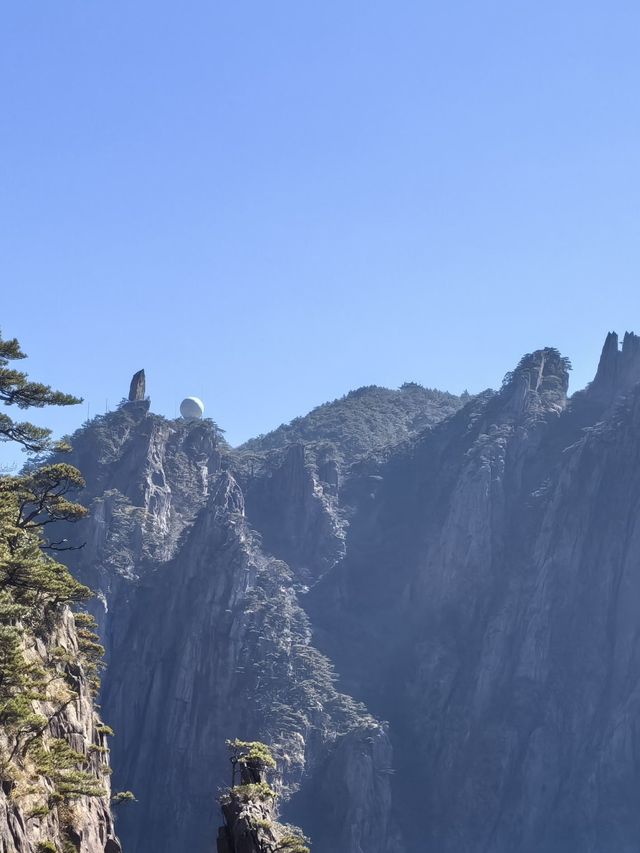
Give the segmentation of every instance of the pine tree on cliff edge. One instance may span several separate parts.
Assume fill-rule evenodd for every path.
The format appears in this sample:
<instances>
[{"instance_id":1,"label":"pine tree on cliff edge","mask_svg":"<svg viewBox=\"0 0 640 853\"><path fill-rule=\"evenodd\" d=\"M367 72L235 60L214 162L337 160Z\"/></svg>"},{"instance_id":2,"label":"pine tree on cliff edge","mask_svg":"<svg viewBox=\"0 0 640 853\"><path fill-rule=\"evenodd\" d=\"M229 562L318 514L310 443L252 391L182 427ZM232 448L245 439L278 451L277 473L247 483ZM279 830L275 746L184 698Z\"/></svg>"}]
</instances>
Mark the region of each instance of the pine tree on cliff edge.
<instances>
[{"instance_id":1,"label":"pine tree on cliff edge","mask_svg":"<svg viewBox=\"0 0 640 853\"><path fill-rule=\"evenodd\" d=\"M30 381L26 373L16 370L9 366L9 362L27 358L16 339L3 340L0 333L0 400L6 405L14 405L20 409L35 408L42 408L49 405L62 406L75 405L83 401L81 399L59 391L52 390L50 386ZM29 422L17 422L4 413L0 413L0 441L14 441L22 445L25 450L38 453L53 449L61 449L61 444L52 441L50 429L35 426Z\"/></svg>"},{"instance_id":2,"label":"pine tree on cliff edge","mask_svg":"<svg viewBox=\"0 0 640 853\"><path fill-rule=\"evenodd\" d=\"M57 839L38 838L37 851L67 849L74 829L71 804L80 797L106 797L109 766L103 754L109 752L105 745L91 742L80 752L57 723L77 700L83 687L95 695L99 685L98 673L104 651L93 631L94 621L86 612L69 613L65 605L83 602L92 595L89 589L75 580L66 567L54 559L50 552L66 549L65 540L53 541L45 534L52 522L74 522L86 516L86 509L73 500L73 494L85 484L79 471L68 463L28 465L25 473L17 476L0 475L0 777L6 808L14 813L13 819L21 825L36 815ZM26 374L9 366L11 361L25 358L17 341L0 339L0 403L20 409L75 405L79 399L28 379ZM68 449L63 442L52 441L52 431L25 421L16 421L3 412L0 416L0 441L18 442L33 460L34 454ZM61 630L74 623L71 648L55 644L56 630ZM121 849L116 839L106 840L112 850Z\"/></svg>"}]
</instances>

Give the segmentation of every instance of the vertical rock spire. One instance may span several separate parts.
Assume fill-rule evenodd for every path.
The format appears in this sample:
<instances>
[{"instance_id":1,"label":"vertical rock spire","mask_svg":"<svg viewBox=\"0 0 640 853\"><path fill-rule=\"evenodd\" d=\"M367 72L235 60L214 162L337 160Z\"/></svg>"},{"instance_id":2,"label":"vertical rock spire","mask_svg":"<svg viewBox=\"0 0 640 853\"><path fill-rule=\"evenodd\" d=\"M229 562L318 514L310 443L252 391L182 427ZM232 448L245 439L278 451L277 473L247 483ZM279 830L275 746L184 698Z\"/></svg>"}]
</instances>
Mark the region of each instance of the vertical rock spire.
<instances>
[{"instance_id":1,"label":"vertical rock spire","mask_svg":"<svg viewBox=\"0 0 640 853\"><path fill-rule=\"evenodd\" d=\"M141 401L145 399L146 384L145 373L144 369L141 369L133 375L130 385L128 400L131 402Z\"/></svg>"},{"instance_id":2,"label":"vertical rock spire","mask_svg":"<svg viewBox=\"0 0 640 853\"><path fill-rule=\"evenodd\" d=\"M625 332L621 348L617 333L609 332L604 343L596 375L591 385L591 391L601 398L611 401L619 394L627 390L640 381L640 337L631 332Z\"/></svg>"}]
</instances>

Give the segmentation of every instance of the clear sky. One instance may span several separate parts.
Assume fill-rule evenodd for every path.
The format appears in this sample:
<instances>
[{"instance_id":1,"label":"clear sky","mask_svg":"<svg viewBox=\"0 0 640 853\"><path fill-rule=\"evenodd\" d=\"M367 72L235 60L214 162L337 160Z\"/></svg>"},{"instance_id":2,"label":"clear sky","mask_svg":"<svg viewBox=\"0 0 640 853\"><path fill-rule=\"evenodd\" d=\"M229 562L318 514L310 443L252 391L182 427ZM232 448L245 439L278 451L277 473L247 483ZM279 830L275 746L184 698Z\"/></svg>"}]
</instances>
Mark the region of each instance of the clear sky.
<instances>
[{"instance_id":1,"label":"clear sky","mask_svg":"<svg viewBox=\"0 0 640 853\"><path fill-rule=\"evenodd\" d=\"M84 406L44 418L63 432L126 395L131 373L144 366L153 410L171 416L183 395L198 394L235 444L363 384L398 385L407 379L457 392L496 386L524 352L555 345L574 360L573 390L591 379L606 331L640 330L640 3L581 0L387 0L252 0L189 0L6 0L0 6L0 325L5 336L18 336L29 355L30 374L85 397Z\"/></svg>"}]
</instances>

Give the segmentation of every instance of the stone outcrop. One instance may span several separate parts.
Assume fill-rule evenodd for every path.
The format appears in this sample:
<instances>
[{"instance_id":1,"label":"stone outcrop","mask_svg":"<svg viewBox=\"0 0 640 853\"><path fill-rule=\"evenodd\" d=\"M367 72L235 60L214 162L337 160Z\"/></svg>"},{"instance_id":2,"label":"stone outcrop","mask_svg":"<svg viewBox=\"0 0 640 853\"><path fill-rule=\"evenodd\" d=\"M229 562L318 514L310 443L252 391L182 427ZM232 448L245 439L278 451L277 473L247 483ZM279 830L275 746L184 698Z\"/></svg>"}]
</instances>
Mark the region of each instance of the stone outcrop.
<instances>
[{"instance_id":1,"label":"stone outcrop","mask_svg":"<svg viewBox=\"0 0 640 853\"><path fill-rule=\"evenodd\" d=\"M61 674L72 681L77 696L52 718L44 739L45 745L50 745L54 739L62 740L78 753L87 757L83 767L104 795L74 797L67 802L60 801L51 780L35 774L27 759L23 762L15 755L8 768L3 767L3 778L0 790L0 853L30 853L51 848L38 846L49 842L56 850L75 851L79 853L121 853L121 847L115 831L110 799L109 755L105 728L98 715L83 667L73 661L79 661L78 638L72 614L65 608L51 626L46 636L39 637L31 653L33 661L44 660L53 653L71 662L60 666ZM51 717L55 708L51 703L34 701L34 711L46 717ZM0 729L0 755L6 755L11 745L5 732Z\"/></svg>"},{"instance_id":2,"label":"stone outcrop","mask_svg":"<svg viewBox=\"0 0 640 853\"><path fill-rule=\"evenodd\" d=\"M130 385L128 400L131 402L137 402L145 400L146 388L145 371L143 369L136 372L133 376Z\"/></svg>"},{"instance_id":3,"label":"stone outcrop","mask_svg":"<svg viewBox=\"0 0 640 853\"><path fill-rule=\"evenodd\" d=\"M250 766L240 763L235 767L239 774L239 784L235 784L220 797L220 804L224 822L217 832L217 853L278 853L278 851L290 851L290 853L310 853L305 838L297 827L285 826L277 820L276 799L268 782L266 768L255 764Z\"/></svg>"},{"instance_id":4,"label":"stone outcrop","mask_svg":"<svg viewBox=\"0 0 640 853\"><path fill-rule=\"evenodd\" d=\"M630 332L625 333L621 347L619 342L618 335L614 332L610 332L606 337L596 375L589 391L594 395L608 402L612 402L620 393L630 389L635 384L640 381L640 337Z\"/></svg>"},{"instance_id":5,"label":"stone outcrop","mask_svg":"<svg viewBox=\"0 0 640 853\"><path fill-rule=\"evenodd\" d=\"M218 831L217 842L217 853L262 853L268 849L267 844L275 849L279 839L283 833L275 828L272 801L265 801L257 798L246 801L230 797L222 806L225 823ZM268 840L264 838L266 832L257 830L257 826L270 825Z\"/></svg>"}]
</instances>

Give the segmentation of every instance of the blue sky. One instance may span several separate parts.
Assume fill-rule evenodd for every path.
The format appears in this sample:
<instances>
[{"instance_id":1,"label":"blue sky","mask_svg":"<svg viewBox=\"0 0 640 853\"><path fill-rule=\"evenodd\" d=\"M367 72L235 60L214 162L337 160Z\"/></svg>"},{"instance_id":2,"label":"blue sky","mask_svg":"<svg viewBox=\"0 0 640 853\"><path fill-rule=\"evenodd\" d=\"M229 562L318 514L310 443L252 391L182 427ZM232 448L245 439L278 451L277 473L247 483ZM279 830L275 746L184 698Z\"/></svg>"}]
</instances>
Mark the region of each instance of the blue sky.
<instances>
[{"instance_id":1,"label":"blue sky","mask_svg":"<svg viewBox=\"0 0 640 853\"><path fill-rule=\"evenodd\" d=\"M235 444L362 384L397 385L410 379L457 392L495 386L525 351L553 345L574 360L573 390L590 381L606 331L640 330L637 280L640 267L640 4L629 2L485 2L256 0L248 2L140 0L7 0L0 8L0 325L4 334L21 338L31 374L86 397L84 406L38 418L66 432L126 394L131 373L145 366L153 410L172 416L182 395L198 394Z\"/></svg>"}]
</instances>

